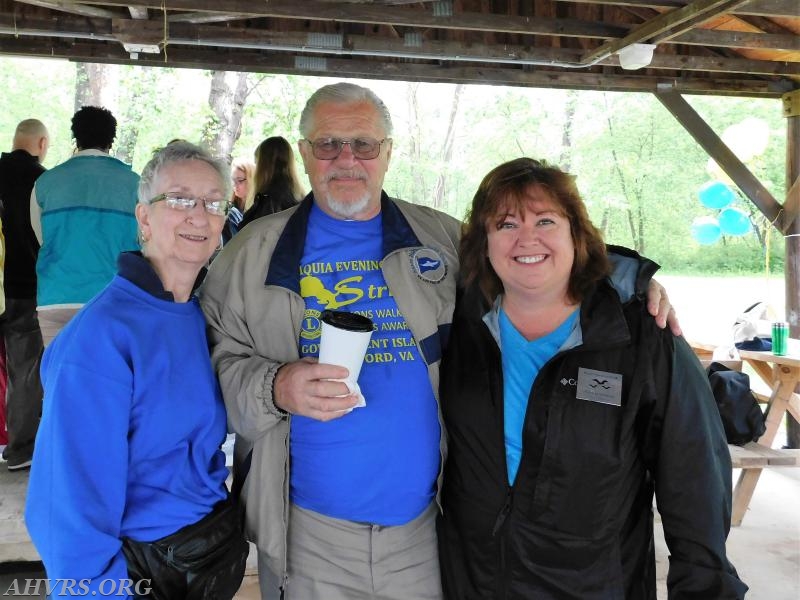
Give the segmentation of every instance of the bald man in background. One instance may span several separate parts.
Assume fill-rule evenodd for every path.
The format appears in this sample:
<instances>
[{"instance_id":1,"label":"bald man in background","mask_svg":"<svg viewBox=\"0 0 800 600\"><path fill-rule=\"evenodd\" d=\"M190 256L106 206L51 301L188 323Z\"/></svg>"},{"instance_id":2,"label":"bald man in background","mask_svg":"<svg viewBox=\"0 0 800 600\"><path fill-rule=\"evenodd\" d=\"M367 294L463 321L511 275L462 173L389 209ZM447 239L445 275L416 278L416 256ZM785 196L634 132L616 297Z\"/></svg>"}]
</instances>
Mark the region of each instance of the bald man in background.
<instances>
[{"instance_id":1,"label":"bald man in background","mask_svg":"<svg viewBox=\"0 0 800 600\"><path fill-rule=\"evenodd\" d=\"M7 358L8 388L6 394L8 443L2 455L10 472L30 467L42 404L42 388L38 372L43 346L36 310L36 262L40 246L30 222L30 200L34 183L45 170L41 163L45 158L49 145L49 134L43 123L36 119L26 119L19 123L14 134L12 152L0 155L0 199L2 203L2 228L6 241L5 286L6 313L0 324L0 333L5 339Z\"/></svg>"}]
</instances>

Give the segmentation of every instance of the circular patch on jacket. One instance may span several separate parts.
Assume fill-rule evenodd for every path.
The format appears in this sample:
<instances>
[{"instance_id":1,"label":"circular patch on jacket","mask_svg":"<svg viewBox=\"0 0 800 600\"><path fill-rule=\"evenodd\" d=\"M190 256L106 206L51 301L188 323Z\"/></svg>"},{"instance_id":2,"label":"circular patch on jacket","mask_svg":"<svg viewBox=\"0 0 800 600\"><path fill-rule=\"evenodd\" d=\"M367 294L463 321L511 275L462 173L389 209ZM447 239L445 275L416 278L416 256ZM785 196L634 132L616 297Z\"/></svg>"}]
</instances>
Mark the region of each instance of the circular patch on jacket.
<instances>
[{"instance_id":1,"label":"circular patch on jacket","mask_svg":"<svg viewBox=\"0 0 800 600\"><path fill-rule=\"evenodd\" d=\"M424 247L409 252L410 260L412 268L418 277L424 281L431 283L439 283L447 276L447 266L443 257L435 250L431 248Z\"/></svg>"}]
</instances>

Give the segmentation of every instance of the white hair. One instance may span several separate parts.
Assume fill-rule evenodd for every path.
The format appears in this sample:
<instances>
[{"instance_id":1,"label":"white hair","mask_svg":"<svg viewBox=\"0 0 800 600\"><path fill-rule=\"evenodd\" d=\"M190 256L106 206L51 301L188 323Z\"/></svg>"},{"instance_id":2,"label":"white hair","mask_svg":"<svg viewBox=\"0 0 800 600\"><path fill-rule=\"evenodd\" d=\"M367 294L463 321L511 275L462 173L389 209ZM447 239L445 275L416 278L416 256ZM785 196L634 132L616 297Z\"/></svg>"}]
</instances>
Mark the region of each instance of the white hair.
<instances>
[{"instance_id":1,"label":"white hair","mask_svg":"<svg viewBox=\"0 0 800 600\"><path fill-rule=\"evenodd\" d=\"M148 204L155 194L154 186L156 180L162 169L171 164L194 160L204 162L213 168L220 178L220 188L223 192L223 196L227 199L231 192L230 168L227 163L221 159L213 157L206 149L182 140L177 140L156 151L141 173L138 191L139 203Z\"/></svg>"},{"instance_id":2,"label":"white hair","mask_svg":"<svg viewBox=\"0 0 800 600\"><path fill-rule=\"evenodd\" d=\"M361 102L365 101L371 103L379 113L386 136L391 136L393 127L390 112L385 103L370 89L354 84L346 82L340 82L335 84L326 85L316 90L308 100L301 114L299 128L302 136L307 137L312 130L314 109L320 104L328 102L342 104Z\"/></svg>"}]
</instances>

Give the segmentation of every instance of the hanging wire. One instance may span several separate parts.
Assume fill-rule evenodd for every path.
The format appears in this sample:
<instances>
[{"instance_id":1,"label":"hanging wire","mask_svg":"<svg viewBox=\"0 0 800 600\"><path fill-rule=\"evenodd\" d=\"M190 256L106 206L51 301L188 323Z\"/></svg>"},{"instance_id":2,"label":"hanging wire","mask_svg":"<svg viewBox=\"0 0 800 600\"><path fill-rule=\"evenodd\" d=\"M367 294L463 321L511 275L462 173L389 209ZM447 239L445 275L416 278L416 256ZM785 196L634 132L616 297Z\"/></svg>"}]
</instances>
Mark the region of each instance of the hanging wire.
<instances>
[{"instance_id":1,"label":"hanging wire","mask_svg":"<svg viewBox=\"0 0 800 600\"><path fill-rule=\"evenodd\" d=\"M774 229L771 224L766 228L765 250L766 248L765 267L766 270L765 275L769 279L770 271L771 245L772 230Z\"/></svg>"},{"instance_id":2,"label":"hanging wire","mask_svg":"<svg viewBox=\"0 0 800 600\"><path fill-rule=\"evenodd\" d=\"M163 16L163 38L162 38L164 57L164 62L167 63L168 61L167 47L168 43L168 23L166 5L166 1L162 0L161 5Z\"/></svg>"}]
</instances>

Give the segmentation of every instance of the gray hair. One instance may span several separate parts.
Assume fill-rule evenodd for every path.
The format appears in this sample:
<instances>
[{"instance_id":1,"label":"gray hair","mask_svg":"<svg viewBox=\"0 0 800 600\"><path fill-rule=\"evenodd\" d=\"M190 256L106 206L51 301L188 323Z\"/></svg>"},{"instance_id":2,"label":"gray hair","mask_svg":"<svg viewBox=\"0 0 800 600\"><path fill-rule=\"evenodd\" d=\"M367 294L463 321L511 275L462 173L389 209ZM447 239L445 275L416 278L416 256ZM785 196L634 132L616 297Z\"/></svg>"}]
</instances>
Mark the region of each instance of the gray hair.
<instances>
[{"instance_id":1,"label":"gray hair","mask_svg":"<svg viewBox=\"0 0 800 600\"><path fill-rule=\"evenodd\" d=\"M393 130L391 116L389 110L385 104L372 90L355 84L344 82L324 86L315 91L308 100L301 114L299 128L301 135L306 138L311 132L314 111L320 103L334 103L343 104L361 102L365 101L371 103L379 113L386 136L391 136Z\"/></svg>"},{"instance_id":2,"label":"gray hair","mask_svg":"<svg viewBox=\"0 0 800 600\"><path fill-rule=\"evenodd\" d=\"M141 174L138 191L139 203L148 204L155 195L154 185L158 176L163 169L172 164L194 160L204 162L213 168L220 178L222 197L227 200L231 193L230 167L224 160L213 157L206 149L182 140L176 140L156 151L151 159L144 168Z\"/></svg>"}]
</instances>

